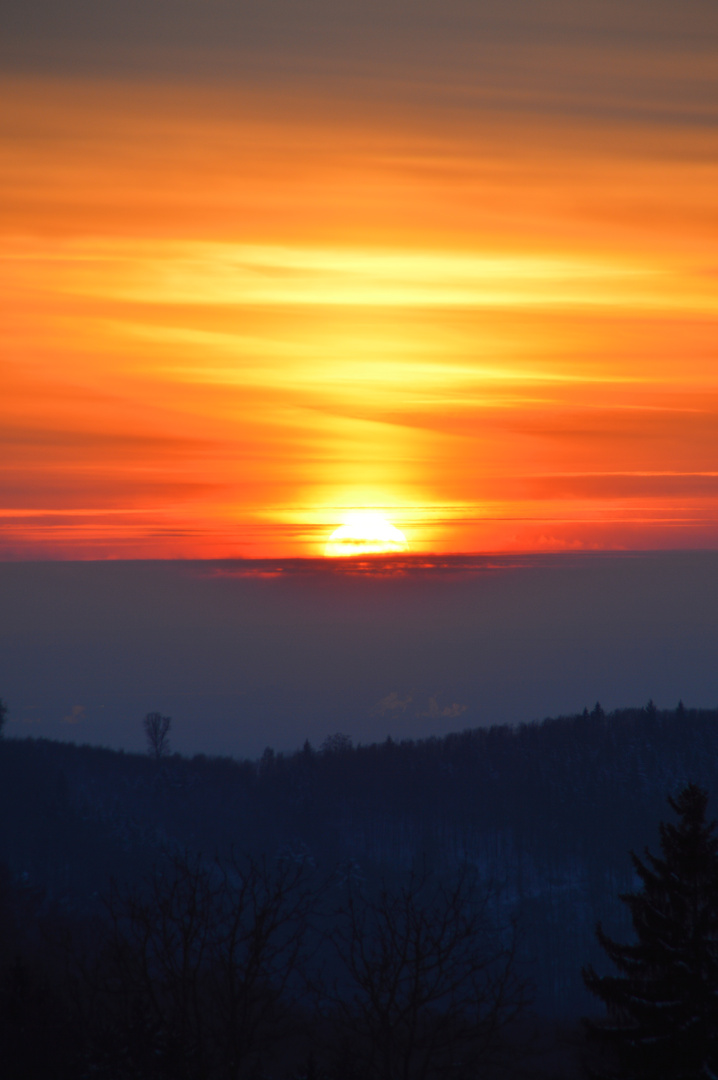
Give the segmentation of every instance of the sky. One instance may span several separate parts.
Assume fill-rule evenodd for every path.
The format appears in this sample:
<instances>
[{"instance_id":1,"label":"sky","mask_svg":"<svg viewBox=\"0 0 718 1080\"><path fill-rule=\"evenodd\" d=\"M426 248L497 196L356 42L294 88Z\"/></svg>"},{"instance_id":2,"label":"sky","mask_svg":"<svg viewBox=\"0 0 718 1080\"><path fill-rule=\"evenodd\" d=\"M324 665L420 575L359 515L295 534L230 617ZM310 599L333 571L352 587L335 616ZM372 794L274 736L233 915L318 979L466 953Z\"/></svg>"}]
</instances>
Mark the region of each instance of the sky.
<instances>
[{"instance_id":1,"label":"sky","mask_svg":"<svg viewBox=\"0 0 718 1080\"><path fill-rule=\"evenodd\" d=\"M4 0L0 25L0 560L323 558L330 534L360 510L376 512L402 531L413 555L715 548L718 541L718 16L715 0L534 0L303 0L126 0Z\"/></svg>"},{"instance_id":2,"label":"sky","mask_svg":"<svg viewBox=\"0 0 718 1080\"><path fill-rule=\"evenodd\" d=\"M481 726L526 722L593 709L597 699L605 710L648 704L715 708L718 701L718 552L599 553L446 557L369 560L140 560L0 562L0 694L10 708L5 734L97 744L141 753L145 748L141 719L154 710L172 718L171 749L184 754L204 753L256 758L269 746L278 751L298 750L307 738L315 748L338 732L358 743L424 738Z\"/></svg>"}]
</instances>

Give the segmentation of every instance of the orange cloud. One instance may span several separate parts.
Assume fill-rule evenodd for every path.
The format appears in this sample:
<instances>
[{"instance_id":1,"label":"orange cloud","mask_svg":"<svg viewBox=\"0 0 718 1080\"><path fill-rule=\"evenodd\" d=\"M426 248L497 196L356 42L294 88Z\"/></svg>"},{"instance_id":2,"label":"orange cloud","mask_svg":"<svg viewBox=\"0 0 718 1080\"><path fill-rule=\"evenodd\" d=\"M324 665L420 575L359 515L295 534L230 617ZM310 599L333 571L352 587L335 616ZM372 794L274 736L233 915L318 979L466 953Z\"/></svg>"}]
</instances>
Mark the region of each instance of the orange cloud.
<instances>
[{"instance_id":1,"label":"orange cloud","mask_svg":"<svg viewBox=\"0 0 718 1080\"><path fill-rule=\"evenodd\" d=\"M280 99L251 90L26 79L6 80L0 99L1 150L9 165L0 182L0 213L3 356L0 361L0 553L11 557L315 555L347 513L374 508L404 532L413 552L714 545L718 539L718 442L716 136L709 128L644 127L492 115L487 109L472 119L449 103L433 114L356 105L343 115L310 96Z\"/></svg>"}]
</instances>

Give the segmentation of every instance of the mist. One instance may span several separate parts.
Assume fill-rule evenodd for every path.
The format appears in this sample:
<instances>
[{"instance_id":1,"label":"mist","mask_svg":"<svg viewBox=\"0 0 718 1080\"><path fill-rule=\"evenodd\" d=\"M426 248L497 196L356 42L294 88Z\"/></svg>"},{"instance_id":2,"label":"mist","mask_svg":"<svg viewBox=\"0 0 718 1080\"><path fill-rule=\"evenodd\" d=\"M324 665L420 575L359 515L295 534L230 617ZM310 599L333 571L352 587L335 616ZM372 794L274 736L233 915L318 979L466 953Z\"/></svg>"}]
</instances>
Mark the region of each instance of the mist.
<instances>
[{"instance_id":1,"label":"mist","mask_svg":"<svg viewBox=\"0 0 718 1080\"><path fill-rule=\"evenodd\" d=\"M714 707L718 697L718 553L696 552L381 560L357 564L304 560L249 562L73 562L0 564L0 694L10 707L7 735L45 737L131 750L143 750L142 717L154 710L173 717L173 751L255 757L267 747L291 751L308 739L316 746L337 731L357 742L422 738L478 726L521 723L601 705L607 710L654 700L660 708L673 708L680 698L693 707Z\"/></svg>"}]
</instances>

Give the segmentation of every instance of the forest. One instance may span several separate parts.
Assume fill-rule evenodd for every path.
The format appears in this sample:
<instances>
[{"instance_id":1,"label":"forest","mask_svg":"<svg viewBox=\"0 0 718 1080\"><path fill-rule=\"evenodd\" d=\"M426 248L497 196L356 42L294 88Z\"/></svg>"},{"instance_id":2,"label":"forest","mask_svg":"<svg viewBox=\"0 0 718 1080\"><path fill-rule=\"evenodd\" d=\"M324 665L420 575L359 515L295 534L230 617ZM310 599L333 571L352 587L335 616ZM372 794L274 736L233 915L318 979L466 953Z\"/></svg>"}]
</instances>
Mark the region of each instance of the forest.
<instances>
[{"instance_id":1,"label":"forest","mask_svg":"<svg viewBox=\"0 0 718 1080\"><path fill-rule=\"evenodd\" d=\"M0 1035L10 1076L46 1076L51 1053L54 1076L141 1077L400 1078L578 1075L582 1016L597 1016L601 1004L585 989L582 968L606 971L607 959L595 932L598 921L613 939L631 938L630 912L618 897L641 885L631 853L657 848L667 800L692 782L708 793L708 816L718 793L718 710L659 710L652 704L605 714L598 703L591 711L520 726L475 729L439 738L355 746L341 733L287 755L268 748L257 761L173 754L158 728L145 756L46 740L0 739L2 906Z\"/></svg>"}]
</instances>

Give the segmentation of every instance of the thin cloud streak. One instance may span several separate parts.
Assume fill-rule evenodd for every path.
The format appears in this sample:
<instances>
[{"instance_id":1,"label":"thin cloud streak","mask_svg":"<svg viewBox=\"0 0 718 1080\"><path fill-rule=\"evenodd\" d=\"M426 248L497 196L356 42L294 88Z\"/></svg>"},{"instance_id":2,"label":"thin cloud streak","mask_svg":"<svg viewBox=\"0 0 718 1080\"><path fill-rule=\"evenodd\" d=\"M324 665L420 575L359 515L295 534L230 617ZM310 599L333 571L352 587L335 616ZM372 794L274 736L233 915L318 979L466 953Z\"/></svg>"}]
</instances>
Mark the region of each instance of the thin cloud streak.
<instances>
[{"instance_id":1,"label":"thin cloud streak","mask_svg":"<svg viewBox=\"0 0 718 1080\"><path fill-rule=\"evenodd\" d=\"M350 508L373 507L406 532L413 551L699 546L718 543L716 422L718 417L716 232L718 73L715 6L691 0L679 10L669 3L484 3L333 3L238 5L78 3L59 20L53 4L7 5L0 144L7 167L0 181L1 285L4 292L0 472L0 555L190 556L316 554Z\"/></svg>"}]
</instances>

